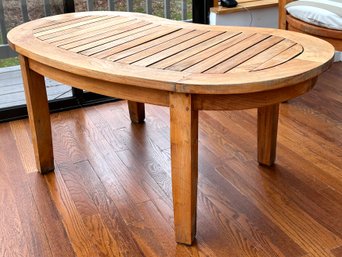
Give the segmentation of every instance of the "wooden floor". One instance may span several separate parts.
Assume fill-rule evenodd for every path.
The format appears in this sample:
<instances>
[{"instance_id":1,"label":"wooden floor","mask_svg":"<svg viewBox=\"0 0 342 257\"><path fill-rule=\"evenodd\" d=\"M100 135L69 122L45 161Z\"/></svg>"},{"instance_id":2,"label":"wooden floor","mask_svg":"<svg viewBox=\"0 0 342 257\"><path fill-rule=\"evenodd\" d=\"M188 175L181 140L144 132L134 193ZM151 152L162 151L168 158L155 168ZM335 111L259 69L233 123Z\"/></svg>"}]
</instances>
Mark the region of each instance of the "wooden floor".
<instances>
[{"instance_id":1,"label":"wooden floor","mask_svg":"<svg viewBox=\"0 0 342 257\"><path fill-rule=\"evenodd\" d=\"M21 75L20 66L12 66L14 67L0 68L0 108L4 108L11 107L19 105L26 104L24 91L22 79ZM47 92L49 100L57 99L65 97L68 97L72 95L71 91L71 87L62 84L58 82L54 81L50 79L46 79Z\"/></svg>"},{"instance_id":2,"label":"wooden floor","mask_svg":"<svg viewBox=\"0 0 342 257\"><path fill-rule=\"evenodd\" d=\"M130 123L126 105L124 101L60 113L52 115L54 148L57 168L54 173L44 176L35 173L27 120L0 124L0 256L221 256L236 257L265 256L309 257L342 256L342 63L337 63L321 77L316 88L304 96L281 105L278 144L278 158L275 166L271 169L258 166L256 159L256 110L225 112L200 112L199 158L198 231L195 246L176 245L174 238L170 169L169 118L168 108L147 105L147 123L135 126Z\"/></svg>"}]
</instances>

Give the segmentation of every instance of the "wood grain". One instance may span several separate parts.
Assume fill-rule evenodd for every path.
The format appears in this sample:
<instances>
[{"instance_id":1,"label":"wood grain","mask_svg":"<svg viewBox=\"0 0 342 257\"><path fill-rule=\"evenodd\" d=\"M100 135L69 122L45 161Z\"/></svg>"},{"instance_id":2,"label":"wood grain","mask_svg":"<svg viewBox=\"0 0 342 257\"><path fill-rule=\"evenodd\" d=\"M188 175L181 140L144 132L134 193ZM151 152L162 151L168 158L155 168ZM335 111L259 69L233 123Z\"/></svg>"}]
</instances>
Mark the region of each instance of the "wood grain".
<instances>
[{"instance_id":1,"label":"wood grain","mask_svg":"<svg viewBox=\"0 0 342 257\"><path fill-rule=\"evenodd\" d=\"M113 12L86 12L74 14L67 14L45 18L18 27L9 32L8 37L11 47L21 54L42 65L79 75L91 79L102 78L107 81L145 88L156 88L173 92L206 94L212 92L213 87L223 93L229 94L238 88L243 93L268 90L288 86L289 81L295 84L314 77L330 67L334 52L333 47L326 42L303 35L282 30L255 28L212 26L176 22L149 15L133 13ZM272 60L265 58L258 67L254 67L253 71L242 69L238 72L228 72L233 68L246 62L263 53L277 44L277 40L294 43L292 47L273 54ZM234 36L218 44L214 39L223 34L230 34ZM113 22L111 29L105 25L106 21ZM165 86L165 82L178 86L171 88ZM183 60L179 53L185 53ZM207 45L209 40L212 45ZM168 59L169 63L164 63Z\"/></svg>"},{"instance_id":2,"label":"wood grain","mask_svg":"<svg viewBox=\"0 0 342 257\"><path fill-rule=\"evenodd\" d=\"M145 116L145 110L144 105L143 103L139 103L130 101L128 101L128 105L130 117L132 122L136 123L140 123L144 122Z\"/></svg>"},{"instance_id":3,"label":"wood grain","mask_svg":"<svg viewBox=\"0 0 342 257\"><path fill-rule=\"evenodd\" d=\"M197 190L198 164L198 111L193 110L191 95L179 94L170 94L170 119L171 133L172 169L172 180L174 207L174 214L176 237L176 241L185 244L191 244L194 239L196 232Z\"/></svg>"},{"instance_id":4,"label":"wood grain","mask_svg":"<svg viewBox=\"0 0 342 257\"><path fill-rule=\"evenodd\" d=\"M5 251L3 256L11 256L12 253L21 256L57 256L61 255L66 256L74 256L73 251L60 219L59 220L58 212L49 196L47 187L39 173L27 174L20 160L19 154L14 137L10 136L11 132L9 124L5 123L1 128L1 134L5 133L9 136L2 137L0 147L1 174L0 177L1 182L0 187L2 199L11 200L8 202L3 202L3 208L1 208L1 216L4 221L0 235L1 240L6 236L11 236L1 243L0 251ZM7 224L11 226L6 232Z\"/></svg>"},{"instance_id":5,"label":"wood grain","mask_svg":"<svg viewBox=\"0 0 342 257\"><path fill-rule=\"evenodd\" d=\"M258 108L258 128L257 132L258 136L258 161L260 164L270 166L274 164L276 153L277 136L278 126L279 104L275 104L275 105Z\"/></svg>"},{"instance_id":6,"label":"wood grain","mask_svg":"<svg viewBox=\"0 0 342 257\"><path fill-rule=\"evenodd\" d=\"M19 56L21 66L28 111L30 118L30 126L33 140L32 140L34 149L36 164L39 172L46 173L54 169L54 164L51 129L50 119L44 77L41 75L33 71L29 67L29 62L27 58L23 56Z\"/></svg>"},{"instance_id":7,"label":"wood grain","mask_svg":"<svg viewBox=\"0 0 342 257\"><path fill-rule=\"evenodd\" d=\"M213 27L195 25L190 29L189 25L141 14L87 12L79 19L68 19L77 14L68 14L39 20L16 28L8 34L12 48L19 52L29 110L32 135L38 169L45 173L53 168L51 129L43 75L82 89L128 100L130 117L133 122L142 122L144 115L144 102L170 107L171 171L176 242L192 245L196 232L198 165L198 110L231 110L251 108L258 108L258 162L271 167L275 159L279 106L280 102L300 95L312 89L318 76L331 65L333 50L329 44L304 35L277 30ZM157 140L153 145L144 139L140 147L132 147L133 141L126 126L116 131L118 138L106 129L104 136L98 133L98 120L85 114L78 116L70 112L71 119L77 120L73 127L59 128L68 131L65 157L69 156L84 159L79 162L64 160L57 166L61 176L63 190L70 189L62 204L63 214L76 223L68 222L67 233L80 233L80 237L72 243L81 255L116 255L127 250L124 241L146 243L126 234L111 234L114 228L120 231L124 228L120 218L111 215L109 208L122 207L125 202L133 205L144 205L148 201L159 209L163 218L170 221L170 189L162 183L169 181L164 172L157 172L155 166L149 174L149 167L137 153L145 155L143 145L160 146L161 150L168 148L159 137L148 136ZM290 221L282 216L292 217L298 206L288 206L280 212L274 208L280 204L277 197L271 209L274 216L261 211L295 238L309 254L318 253L325 257L329 252L313 246L297 235L299 229L306 230L313 234L324 234L323 247L330 249L341 242L330 233L326 227L320 228L313 218L301 213L293 218L298 222L301 217L306 219L298 229L289 228ZM230 217L219 215L219 223L227 233L226 237L234 242L231 246L245 249L246 256L267 256L267 250L278 254L282 251L268 241L265 245L262 234L250 239L249 233L255 234L253 225L243 228L241 223L228 224ZM99 168L103 162L116 165L118 190L126 190L127 198L116 207L98 187L102 187L93 166ZM44 41L69 31L71 35L76 28L87 30L89 24L103 28L100 24L113 16L127 17L127 22L115 24L112 30L68 43L59 47ZM230 156L231 166L239 170L247 169L251 161L242 164L236 163L235 159L245 161L249 159L243 150L234 151L234 144L220 145L215 150L228 149L235 153ZM270 49L278 51L250 70L230 73L232 69L262 55ZM304 159L310 161L323 170L335 169L337 166L308 153L306 149L300 147L305 155ZM186 59L178 59L167 68L149 67L190 49ZM241 186L245 182L231 179L242 194L260 200L259 191ZM140 46L144 47L116 61L110 60L112 54ZM127 211L121 210L128 224L141 223L138 217L127 215ZM164 251L149 251L144 248L143 252L158 255L168 251L173 245L162 245ZM147 46L145 44L171 34L170 40ZM224 161L223 166L215 168L223 178L227 177ZM223 41L210 41L226 32L231 35ZM211 203L204 199L203 203L209 211L214 199ZM96 146L89 149L84 142L90 142ZM80 170L86 170L91 178L82 175ZM82 246L79 241L95 240ZM211 46L203 48L203 42L211 42ZM283 139L289 143L294 141L285 135ZM258 205L269 207L270 201ZM38 27L45 27L43 31L34 31ZM182 30L187 32L182 35L175 33ZM49 19L57 21L52 26ZM279 44L284 48L272 48ZM131 132L139 134L135 128ZM338 179L338 173L332 173ZM324 226L331 226L332 221ZM158 160L166 158L158 156Z\"/></svg>"}]
</instances>

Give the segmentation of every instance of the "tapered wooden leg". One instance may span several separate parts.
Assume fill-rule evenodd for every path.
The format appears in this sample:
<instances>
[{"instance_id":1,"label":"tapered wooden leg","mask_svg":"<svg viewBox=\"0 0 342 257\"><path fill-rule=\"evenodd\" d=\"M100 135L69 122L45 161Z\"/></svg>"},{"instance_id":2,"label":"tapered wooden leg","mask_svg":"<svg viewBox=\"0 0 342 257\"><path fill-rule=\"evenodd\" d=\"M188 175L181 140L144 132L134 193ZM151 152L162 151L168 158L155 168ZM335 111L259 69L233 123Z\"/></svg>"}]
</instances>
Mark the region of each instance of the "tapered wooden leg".
<instances>
[{"instance_id":1,"label":"tapered wooden leg","mask_svg":"<svg viewBox=\"0 0 342 257\"><path fill-rule=\"evenodd\" d=\"M258 133L257 131L258 137L258 160L259 164L269 166L273 165L276 157L277 130L278 128L279 104L258 108Z\"/></svg>"},{"instance_id":2,"label":"tapered wooden leg","mask_svg":"<svg viewBox=\"0 0 342 257\"><path fill-rule=\"evenodd\" d=\"M140 103L131 101L128 101L128 106L129 110L130 118L133 123L143 123L145 118L145 108L144 103Z\"/></svg>"},{"instance_id":3,"label":"tapered wooden leg","mask_svg":"<svg viewBox=\"0 0 342 257\"><path fill-rule=\"evenodd\" d=\"M170 93L171 145L172 184L174 211L174 217L176 240L177 242L190 245L193 241L196 233L196 219L197 197L198 163L198 111L192 110L191 95L186 94Z\"/></svg>"},{"instance_id":4,"label":"tapered wooden leg","mask_svg":"<svg viewBox=\"0 0 342 257\"><path fill-rule=\"evenodd\" d=\"M54 170L54 166L52 142L51 127L48 103L44 77L41 75L29 69L29 63L27 57L19 56L23 79L26 99L33 144L35 156L36 164L39 172L44 173Z\"/></svg>"}]
</instances>

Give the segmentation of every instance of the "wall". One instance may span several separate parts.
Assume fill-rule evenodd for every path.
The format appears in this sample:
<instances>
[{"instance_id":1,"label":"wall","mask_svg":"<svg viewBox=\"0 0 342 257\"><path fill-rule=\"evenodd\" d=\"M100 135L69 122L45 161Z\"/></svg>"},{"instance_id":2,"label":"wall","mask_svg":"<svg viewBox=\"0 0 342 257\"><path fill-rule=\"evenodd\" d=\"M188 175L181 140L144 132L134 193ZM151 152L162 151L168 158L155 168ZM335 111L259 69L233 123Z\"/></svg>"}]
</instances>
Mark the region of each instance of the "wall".
<instances>
[{"instance_id":1,"label":"wall","mask_svg":"<svg viewBox=\"0 0 342 257\"><path fill-rule=\"evenodd\" d=\"M270 8L256 9L252 10L248 10L240 12L225 14L218 14L211 12L210 15L210 25L218 25L241 26L245 26L264 27L277 28L278 20L278 12L277 7L268 7Z\"/></svg>"}]
</instances>

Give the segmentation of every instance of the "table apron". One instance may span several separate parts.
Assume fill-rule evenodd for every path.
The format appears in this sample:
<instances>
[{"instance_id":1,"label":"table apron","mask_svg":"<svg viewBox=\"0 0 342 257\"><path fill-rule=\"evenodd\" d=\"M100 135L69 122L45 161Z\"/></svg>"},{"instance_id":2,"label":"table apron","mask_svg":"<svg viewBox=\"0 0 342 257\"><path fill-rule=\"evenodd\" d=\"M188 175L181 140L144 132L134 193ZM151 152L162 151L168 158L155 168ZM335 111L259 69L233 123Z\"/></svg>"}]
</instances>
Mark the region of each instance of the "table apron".
<instances>
[{"instance_id":1,"label":"table apron","mask_svg":"<svg viewBox=\"0 0 342 257\"><path fill-rule=\"evenodd\" d=\"M296 84L276 89L266 91L250 93L238 94L224 94L220 95L208 94L201 94L193 95L193 105L195 110L239 110L256 108L273 105L279 103L286 101L293 98L301 95L311 90L314 86L318 78L316 77L306 81Z\"/></svg>"},{"instance_id":2,"label":"table apron","mask_svg":"<svg viewBox=\"0 0 342 257\"><path fill-rule=\"evenodd\" d=\"M29 64L30 69L42 75L71 86L92 92L108 96L137 102L146 103L163 106L169 106L171 92L167 91L117 83L92 78L79 75L51 67L30 59ZM303 94L313 88L317 80L317 76L303 82L285 87L266 91L249 93L235 94L191 94L192 100L192 108L195 110L239 110L263 107L283 102Z\"/></svg>"},{"instance_id":3,"label":"table apron","mask_svg":"<svg viewBox=\"0 0 342 257\"><path fill-rule=\"evenodd\" d=\"M167 91L147 88L122 84L106 81L100 79L96 79L79 75L58 69L42 64L33 60L29 60L30 69L40 74L49 78L74 87L96 93L108 96L137 102L146 103L163 106L169 106L169 92Z\"/></svg>"}]
</instances>

